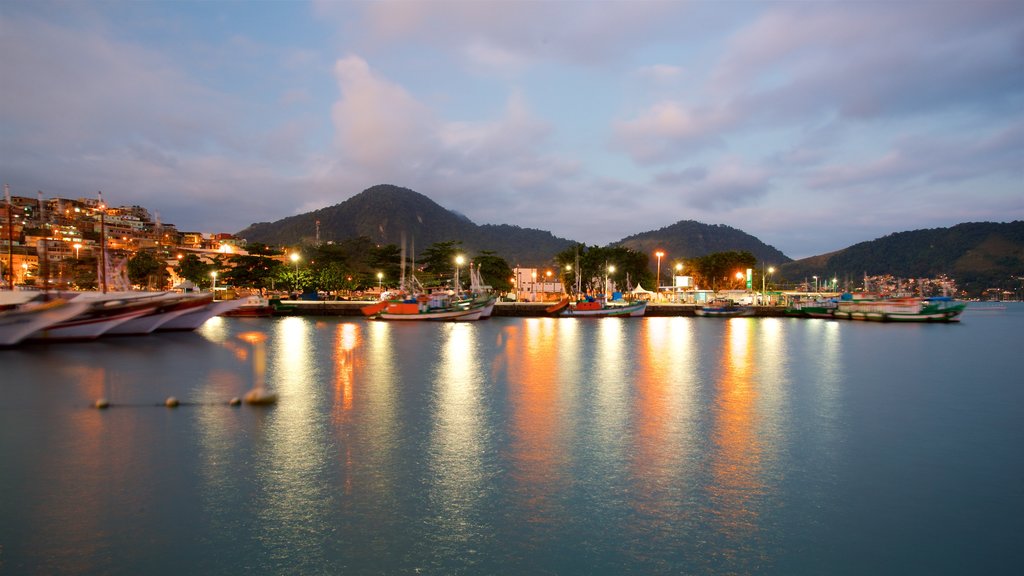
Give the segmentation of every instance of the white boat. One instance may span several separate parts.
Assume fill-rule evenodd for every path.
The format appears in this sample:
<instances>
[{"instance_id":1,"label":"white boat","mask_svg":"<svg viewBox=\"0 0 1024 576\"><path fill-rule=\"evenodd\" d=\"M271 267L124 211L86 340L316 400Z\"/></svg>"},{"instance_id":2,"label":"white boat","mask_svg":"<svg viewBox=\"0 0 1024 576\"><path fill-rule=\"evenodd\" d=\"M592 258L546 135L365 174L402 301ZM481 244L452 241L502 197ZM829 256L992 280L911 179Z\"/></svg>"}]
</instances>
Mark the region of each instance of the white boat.
<instances>
[{"instance_id":1,"label":"white boat","mask_svg":"<svg viewBox=\"0 0 1024 576\"><path fill-rule=\"evenodd\" d=\"M735 317L752 315L754 311L751 307L736 304L730 300L715 300L702 307L697 308L694 312L697 316L708 317Z\"/></svg>"},{"instance_id":2,"label":"white boat","mask_svg":"<svg viewBox=\"0 0 1024 576\"><path fill-rule=\"evenodd\" d=\"M241 306L245 303L245 299L236 299L234 300L223 300L211 302L205 306L185 313L164 323L157 327L156 331L190 331L195 330L207 321L214 317Z\"/></svg>"},{"instance_id":3,"label":"white boat","mask_svg":"<svg viewBox=\"0 0 1024 576\"><path fill-rule=\"evenodd\" d=\"M90 305L85 302L76 302L58 298L50 301L27 301L15 305L10 303L15 299L4 299L0 313L0 346L14 346L32 334L49 326L65 321L85 311Z\"/></svg>"},{"instance_id":4,"label":"white boat","mask_svg":"<svg viewBox=\"0 0 1024 576\"><path fill-rule=\"evenodd\" d=\"M417 303L395 302L387 302L378 309L366 315L374 319L401 321L470 321L480 319L486 306L482 305L467 307L457 307L431 308Z\"/></svg>"},{"instance_id":5,"label":"white boat","mask_svg":"<svg viewBox=\"0 0 1024 576\"><path fill-rule=\"evenodd\" d=\"M212 302L213 295L209 293L187 293L185 294L172 294L161 297L159 303L152 311L147 314L118 325L108 331L103 335L141 335L148 334L158 329L163 325L178 317L203 309Z\"/></svg>"},{"instance_id":6,"label":"white boat","mask_svg":"<svg viewBox=\"0 0 1024 576\"><path fill-rule=\"evenodd\" d=\"M84 310L77 315L58 323L47 326L29 335L28 340L62 341L77 340L89 340L97 338L118 325L147 314L157 306L159 301L156 297L166 293L142 293L121 292L117 293L83 293L75 296L71 301L88 304Z\"/></svg>"}]
</instances>

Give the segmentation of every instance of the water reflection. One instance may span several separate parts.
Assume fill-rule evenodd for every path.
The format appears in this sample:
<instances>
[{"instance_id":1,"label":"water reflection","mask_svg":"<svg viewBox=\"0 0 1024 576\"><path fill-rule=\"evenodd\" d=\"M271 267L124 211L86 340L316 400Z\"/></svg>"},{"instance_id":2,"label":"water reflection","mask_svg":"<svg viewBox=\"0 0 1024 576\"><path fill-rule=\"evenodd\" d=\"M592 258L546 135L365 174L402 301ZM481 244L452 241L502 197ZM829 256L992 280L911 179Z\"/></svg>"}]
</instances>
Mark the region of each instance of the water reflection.
<instances>
[{"instance_id":1,"label":"water reflection","mask_svg":"<svg viewBox=\"0 0 1024 576\"><path fill-rule=\"evenodd\" d=\"M526 319L521 325L506 327L504 335L504 358L510 405L510 439L511 479L515 496L514 507L524 517L528 525L538 526L538 531L532 535L539 539L547 536L546 529L565 520L556 496L564 486L565 459L563 422L559 414L559 360L556 336L561 325L557 319Z\"/></svg>"},{"instance_id":2,"label":"water reflection","mask_svg":"<svg viewBox=\"0 0 1024 576\"><path fill-rule=\"evenodd\" d=\"M456 323L445 327L441 336L440 353L433 379L433 386L436 391L433 409L429 465L431 469L430 502L437 524L432 539L446 550L458 550L479 536L484 528L479 519L480 505L486 495L486 476L483 469L483 456L487 448L488 433L485 429L482 383L487 374L481 368L476 326L464 323Z\"/></svg>"},{"instance_id":3,"label":"water reflection","mask_svg":"<svg viewBox=\"0 0 1024 576\"><path fill-rule=\"evenodd\" d=\"M721 357L721 375L716 385L713 403L714 424L712 428L709 472L711 481L707 488L709 506L706 510L722 540L717 554L725 566L745 572L755 567L746 564L751 559L744 549L759 538L756 531L760 530L761 503L765 488L762 477L763 439L757 434L758 422L757 403L760 396L754 382L751 362L753 341L752 334L753 324L749 319L739 318L726 321Z\"/></svg>"}]
</instances>

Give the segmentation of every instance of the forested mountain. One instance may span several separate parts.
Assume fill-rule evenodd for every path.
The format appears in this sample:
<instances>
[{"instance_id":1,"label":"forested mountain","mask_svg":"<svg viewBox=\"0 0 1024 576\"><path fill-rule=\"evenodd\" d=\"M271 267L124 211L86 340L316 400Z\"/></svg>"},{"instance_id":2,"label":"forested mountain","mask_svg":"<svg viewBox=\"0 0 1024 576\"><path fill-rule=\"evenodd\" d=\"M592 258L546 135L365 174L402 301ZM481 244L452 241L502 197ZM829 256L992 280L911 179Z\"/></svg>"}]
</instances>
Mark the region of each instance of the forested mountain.
<instances>
[{"instance_id":1,"label":"forested mountain","mask_svg":"<svg viewBox=\"0 0 1024 576\"><path fill-rule=\"evenodd\" d=\"M988 288L1019 289L1024 273L1024 220L1007 223L964 223L948 228L937 228L895 233L828 254L795 261L781 267L780 274L788 279L797 279L811 276L849 278L858 280L866 274L872 276L887 274L907 278L931 278L946 275L956 280L958 287L975 296Z\"/></svg>"},{"instance_id":2,"label":"forested mountain","mask_svg":"<svg viewBox=\"0 0 1024 576\"><path fill-rule=\"evenodd\" d=\"M623 239L615 244L648 254L652 254L658 250L664 251L667 259L689 259L719 252L740 251L750 252L761 262L776 266L793 260L780 251L743 231L724 225L709 225L688 219L654 231L640 233Z\"/></svg>"},{"instance_id":3,"label":"forested mountain","mask_svg":"<svg viewBox=\"0 0 1024 576\"><path fill-rule=\"evenodd\" d=\"M285 218L272 223L255 223L236 235L249 241L275 245L283 245L314 242L316 237L316 222L320 221L320 238L321 242L336 241L365 236L377 243L400 245L404 236L407 244L414 244L416 252L420 253L435 242L460 241L469 255L484 250L493 251L513 265L540 266L550 261L554 254L572 245L571 241L553 236L550 232L507 225L477 225L464 216L444 208L426 196L409 189L391 185L376 185L339 204L307 213Z\"/></svg>"}]
</instances>

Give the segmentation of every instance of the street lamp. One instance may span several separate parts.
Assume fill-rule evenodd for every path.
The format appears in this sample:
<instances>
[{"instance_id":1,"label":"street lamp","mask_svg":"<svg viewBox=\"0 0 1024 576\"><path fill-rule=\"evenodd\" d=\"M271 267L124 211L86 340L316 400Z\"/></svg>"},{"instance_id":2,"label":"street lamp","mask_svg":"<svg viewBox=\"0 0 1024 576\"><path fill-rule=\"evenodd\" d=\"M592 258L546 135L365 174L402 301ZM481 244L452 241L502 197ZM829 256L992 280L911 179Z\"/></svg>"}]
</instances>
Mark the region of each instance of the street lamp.
<instances>
[{"instance_id":1,"label":"street lamp","mask_svg":"<svg viewBox=\"0 0 1024 576\"><path fill-rule=\"evenodd\" d=\"M212 271L211 270L210 275L212 279L212 288L211 288L213 295L214 299L216 299L216 285L217 275L218 275L217 271Z\"/></svg>"},{"instance_id":2,"label":"street lamp","mask_svg":"<svg viewBox=\"0 0 1024 576\"><path fill-rule=\"evenodd\" d=\"M616 269L614 265L609 265L607 268L607 272L605 278L605 287L606 297L611 295L610 294L609 275L614 273Z\"/></svg>"},{"instance_id":3,"label":"street lamp","mask_svg":"<svg viewBox=\"0 0 1024 576\"><path fill-rule=\"evenodd\" d=\"M83 244L79 243L75 243L74 242L73 247L75 250L76 256L76 260L80 259L79 258L79 252Z\"/></svg>"},{"instance_id":4,"label":"street lamp","mask_svg":"<svg viewBox=\"0 0 1024 576\"><path fill-rule=\"evenodd\" d=\"M293 290L298 290L298 263L300 256L296 251L290 254L290 258L294 265L295 271L295 276L293 282Z\"/></svg>"},{"instance_id":5,"label":"street lamp","mask_svg":"<svg viewBox=\"0 0 1024 576\"><path fill-rule=\"evenodd\" d=\"M765 275L763 271L762 276L762 299L765 298L766 294L765 281ZM774 267L768 267L767 272L769 275L774 273Z\"/></svg>"},{"instance_id":6,"label":"street lamp","mask_svg":"<svg viewBox=\"0 0 1024 576\"><path fill-rule=\"evenodd\" d=\"M657 264L656 283L655 290L656 294L660 293L660 276L661 260L664 255L664 251L658 250L655 254L657 258Z\"/></svg>"},{"instance_id":7,"label":"street lamp","mask_svg":"<svg viewBox=\"0 0 1024 576\"><path fill-rule=\"evenodd\" d=\"M814 275L812 277L814 281L815 293L819 292L818 291L818 276Z\"/></svg>"},{"instance_id":8,"label":"street lamp","mask_svg":"<svg viewBox=\"0 0 1024 576\"><path fill-rule=\"evenodd\" d=\"M456 270L455 279L455 289L457 293L461 290L459 278L460 268L465 261L463 255L459 255L455 257Z\"/></svg>"},{"instance_id":9,"label":"street lamp","mask_svg":"<svg viewBox=\"0 0 1024 576\"><path fill-rule=\"evenodd\" d=\"M735 274L735 276L738 281L742 282L744 276L743 272L739 271Z\"/></svg>"},{"instance_id":10,"label":"street lamp","mask_svg":"<svg viewBox=\"0 0 1024 576\"><path fill-rule=\"evenodd\" d=\"M378 292L382 292L382 281L383 275L382 271L377 273L378 285Z\"/></svg>"}]
</instances>

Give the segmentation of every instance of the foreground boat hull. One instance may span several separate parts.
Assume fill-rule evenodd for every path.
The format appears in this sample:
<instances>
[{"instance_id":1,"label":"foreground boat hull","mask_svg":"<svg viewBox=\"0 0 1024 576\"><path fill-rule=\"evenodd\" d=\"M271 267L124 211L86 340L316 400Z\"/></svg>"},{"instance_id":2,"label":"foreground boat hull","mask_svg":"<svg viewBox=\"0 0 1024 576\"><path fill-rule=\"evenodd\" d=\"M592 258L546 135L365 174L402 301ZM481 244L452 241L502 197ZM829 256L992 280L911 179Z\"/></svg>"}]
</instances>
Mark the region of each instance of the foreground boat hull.
<instances>
[{"instance_id":1,"label":"foreground boat hull","mask_svg":"<svg viewBox=\"0 0 1024 576\"><path fill-rule=\"evenodd\" d=\"M643 302L634 304L621 306L611 305L593 309L584 309L571 305L564 309L558 314L562 317L643 317L646 311L647 303Z\"/></svg>"}]
</instances>

